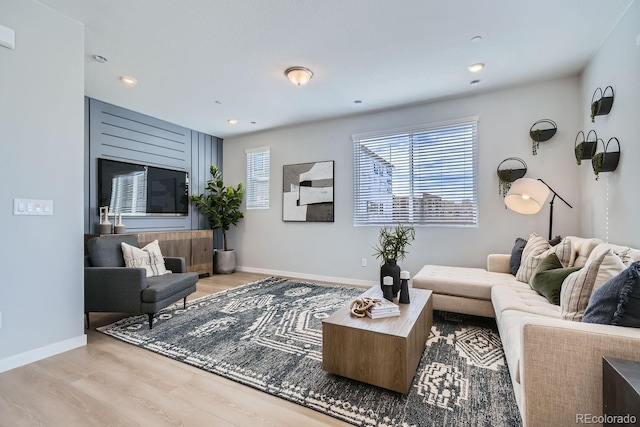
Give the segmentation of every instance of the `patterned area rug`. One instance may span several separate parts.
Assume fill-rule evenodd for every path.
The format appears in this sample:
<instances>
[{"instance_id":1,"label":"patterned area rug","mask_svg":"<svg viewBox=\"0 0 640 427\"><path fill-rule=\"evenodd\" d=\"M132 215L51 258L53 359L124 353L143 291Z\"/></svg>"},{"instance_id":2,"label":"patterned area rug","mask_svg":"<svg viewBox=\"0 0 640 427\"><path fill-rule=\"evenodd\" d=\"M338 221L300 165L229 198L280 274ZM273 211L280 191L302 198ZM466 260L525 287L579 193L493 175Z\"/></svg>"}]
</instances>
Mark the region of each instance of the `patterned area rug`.
<instances>
[{"instance_id":1,"label":"patterned area rug","mask_svg":"<svg viewBox=\"0 0 640 427\"><path fill-rule=\"evenodd\" d=\"M363 292L359 289L322 285L272 277L190 301L184 310L181 303L163 310L155 319L153 329L149 330L146 315L130 317L97 330L122 340L302 405L355 425L376 426L517 426L521 423L495 320L435 312L433 327L409 394L404 395L327 373L321 369L322 320Z\"/></svg>"}]
</instances>

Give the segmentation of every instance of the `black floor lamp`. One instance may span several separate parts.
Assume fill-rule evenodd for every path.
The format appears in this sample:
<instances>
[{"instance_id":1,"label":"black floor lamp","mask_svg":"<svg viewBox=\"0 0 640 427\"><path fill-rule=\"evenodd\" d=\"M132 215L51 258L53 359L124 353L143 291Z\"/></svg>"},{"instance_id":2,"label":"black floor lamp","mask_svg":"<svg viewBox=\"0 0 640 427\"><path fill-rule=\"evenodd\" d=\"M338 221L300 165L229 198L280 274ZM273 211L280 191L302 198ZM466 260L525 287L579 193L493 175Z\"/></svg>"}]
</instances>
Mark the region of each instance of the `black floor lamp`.
<instances>
[{"instance_id":1,"label":"black floor lamp","mask_svg":"<svg viewBox=\"0 0 640 427\"><path fill-rule=\"evenodd\" d=\"M549 240L552 240L553 212L554 201L556 196L572 209L572 206L541 179L521 178L513 182L513 183L504 200L507 207L515 212L523 214L536 214L540 211L550 192L553 193L550 203L549 234Z\"/></svg>"}]
</instances>

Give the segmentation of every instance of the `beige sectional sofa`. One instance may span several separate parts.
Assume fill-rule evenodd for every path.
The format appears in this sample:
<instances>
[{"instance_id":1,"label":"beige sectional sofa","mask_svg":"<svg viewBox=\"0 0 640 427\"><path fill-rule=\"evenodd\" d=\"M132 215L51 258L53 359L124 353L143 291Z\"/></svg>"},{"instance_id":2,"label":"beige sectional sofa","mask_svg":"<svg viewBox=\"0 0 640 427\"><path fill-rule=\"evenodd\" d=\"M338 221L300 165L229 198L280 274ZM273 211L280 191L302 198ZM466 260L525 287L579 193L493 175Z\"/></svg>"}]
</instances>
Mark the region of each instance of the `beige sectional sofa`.
<instances>
[{"instance_id":1,"label":"beige sectional sofa","mask_svg":"<svg viewBox=\"0 0 640 427\"><path fill-rule=\"evenodd\" d=\"M488 256L487 269L426 265L413 279L413 287L433 290L433 309L496 318L518 406L525 426L532 427L565 426L576 425L578 414L602 415L602 357L607 356L640 361L640 329L564 320L561 307L553 304L525 283L518 281L509 269L510 255L494 254ZM596 239L587 239L571 236L571 262L576 266L584 266L590 259L591 252L611 249L617 253L626 252L627 262L640 260L640 251L604 243ZM597 277L602 284L615 273L602 270Z\"/></svg>"}]
</instances>

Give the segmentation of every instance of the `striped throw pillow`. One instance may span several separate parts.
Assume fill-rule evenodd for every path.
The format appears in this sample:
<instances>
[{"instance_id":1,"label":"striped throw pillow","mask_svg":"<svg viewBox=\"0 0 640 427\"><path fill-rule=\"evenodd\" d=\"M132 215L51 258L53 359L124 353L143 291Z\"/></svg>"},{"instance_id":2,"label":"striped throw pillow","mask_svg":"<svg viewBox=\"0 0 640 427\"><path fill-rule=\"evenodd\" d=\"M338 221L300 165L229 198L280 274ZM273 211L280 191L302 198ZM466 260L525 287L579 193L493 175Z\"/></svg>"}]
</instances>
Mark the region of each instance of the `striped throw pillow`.
<instances>
[{"instance_id":1,"label":"striped throw pillow","mask_svg":"<svg viewBox=\"0 0 640 427\"><path fill-rule=\"evenodd\" d=\"M523 251L521 264L516 274L516 280L523 282L528 283L533 275L538 265L550 254L555 253L564 267L568 266L572 258L573 251L570 238L565 238L557 245L552 247L546 239L536 233L532 233Z\"/></svg>"},{"instance_id":2,"label":"striped throw pillow","mask_svg":"<svg viewBox=\"0 0 640 427\"><path fill-rule=\"evenodd\" d=\"M620 273L627 268L622 259L606 244L599 244L591 253L584 267L580 270L571 274L563 281L560 296L560 303L562 311L561 317L566 320L581 321L587 307L593 291Z\"/></svg>"}]
</instances>

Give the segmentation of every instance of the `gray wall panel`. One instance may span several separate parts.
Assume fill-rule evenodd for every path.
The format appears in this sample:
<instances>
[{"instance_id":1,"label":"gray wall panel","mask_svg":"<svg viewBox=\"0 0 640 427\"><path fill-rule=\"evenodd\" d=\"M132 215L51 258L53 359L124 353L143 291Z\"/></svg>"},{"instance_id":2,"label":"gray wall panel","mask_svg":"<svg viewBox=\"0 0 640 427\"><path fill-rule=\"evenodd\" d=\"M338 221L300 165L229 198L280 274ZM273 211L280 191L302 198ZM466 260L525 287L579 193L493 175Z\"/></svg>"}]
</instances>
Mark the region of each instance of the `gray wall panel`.
<instances>
[{"instance_id":1,"label":"gray wall panel","mask_svg":"<svg viewBox=\"0 0 640 427\"><path fill-rule=\"evenodd\" d=\"M209 175L209 166L221 158L206 153L217 152L223 140L214 137L116 106L87 97L85 112L86 134L85 175L85 232L90 233L98 232L99 216L97 202L97 159L102 158L187 171L189 175L191 194L202 192ZM196 229L208 229L207 221L190 206L190 214L186 216L162 216L124 217L123 222L130 232Z\"/></svg>"}]
</instances>

